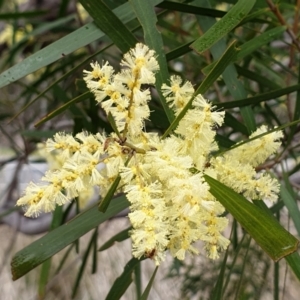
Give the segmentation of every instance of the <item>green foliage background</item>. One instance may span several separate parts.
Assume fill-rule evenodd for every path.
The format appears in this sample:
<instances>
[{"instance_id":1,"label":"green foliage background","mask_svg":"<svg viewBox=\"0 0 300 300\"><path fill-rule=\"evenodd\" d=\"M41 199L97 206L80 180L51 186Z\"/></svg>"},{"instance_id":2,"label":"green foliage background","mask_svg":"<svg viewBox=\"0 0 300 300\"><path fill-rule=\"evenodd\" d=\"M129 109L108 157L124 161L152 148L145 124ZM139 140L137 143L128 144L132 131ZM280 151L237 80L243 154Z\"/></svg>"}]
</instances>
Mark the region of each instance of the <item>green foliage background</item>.
<instances>
[{"instance_id":1,"label":"green foliage background","mask_svg":"<svg viewBox=\"0 0 300 300\"><path fill-rule=\"evenodd\" d=\"M182 293L188 297L209 295L210 299L258 299L264 287L264 282L255 283L249 279L254 261L263 261L268 272L270 264L274 265L272 297L279 299L280 286L284 278L280 276L278 260L284 258L296 278L300 279L300 259L297 250L298 240L277 223L286 208L292 225L300 236L299 185L289 179L300 170L299 155L299 131L300 105L299 56L300 44L298 40L300 2L296 4L292 1L257 1L253 0L225 1L203 0L185 1L135 0L85 0L80 1L90 16L87 20L81 18L76 10L70 14L66 8L71 1L61 0L57 8L57 14L47 21L41 17L47 16L47 11L20 12L11 10L0 14L0 19L13 24L13 44L3 49L0 68L1 108L0 117L4 122L9 120L15 134L21 134L23 149L10 137L10 142L15 154L15 159L23 159L33 151L35 143L48 137L59 130L57 122L71 119L71 130L75 133L85 130L95 133L104 129L109 133L112 129L82 80L82 69L89 69L89 63L94 60L108 60L116 67L122 55L141 40L157 52L160 69L157 79L158 93L153 93L151 118L147 125L147 130L159 130L166 135L174 129L186 110L175 119L160 91L161 84L168 82L169 74L177 74L193 83L198 93L202 93L220 109L226 110L225 124L218 132L218 143L224 152L242 139L246 139L259 125L266 124L271 129L277 126L284 131L283 150L262 167L272 170L281 181L281 194L278 202L269 209L263 202L251 203L221 184L207 177L213 194L236 219L232 223L231 236L232 244L219 263L211 266L215 277L208 280L201 272L188 263L175 261L169 275L183 278ZM104 214L95 206L79 214L66 225L61 224L66 212L58 208L54 214L52 231L16 254L12 262L12 272L14 280L19 278L37 266L43 264L38 290L40 298L44 298L51 265L50 258L63 248L72 246L86 231L95 230L87 248L74 286L73 297L77 293L88 256L96 257L98 226L128 206L126 198L122 195L112 201ZM132 276L135 272L135 284L139 285L139 260L128 258L128 264L105 299L119 299L132 282ZM19 23L32 25L32 31L25 32L21 40L16 40ZM121 241L129 237L126 229L101 248L106 249L116 240ZM137 288L137 299L147 299L155 273L144 292ZM10 134L3 126L2 130L9 140ZM238 269L240 280L233 279ZM0 1L0 5L5 8L4 1ZM264 253L274 259L273 263ZM110 203L111 195L106 200Z\"/></svg>"}]
</instances>

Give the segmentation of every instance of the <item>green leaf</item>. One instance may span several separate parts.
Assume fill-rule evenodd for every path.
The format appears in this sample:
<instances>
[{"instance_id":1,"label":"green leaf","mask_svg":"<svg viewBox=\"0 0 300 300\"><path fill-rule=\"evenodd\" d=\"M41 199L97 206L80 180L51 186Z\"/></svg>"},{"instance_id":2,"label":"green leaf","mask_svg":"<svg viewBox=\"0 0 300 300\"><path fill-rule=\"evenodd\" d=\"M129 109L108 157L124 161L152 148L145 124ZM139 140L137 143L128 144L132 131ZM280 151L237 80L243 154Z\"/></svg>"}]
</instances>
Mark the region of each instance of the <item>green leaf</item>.
<instances>
[{"instance_id":1,"label":"green leaf","mask_svg":"<svg viewBox=\"0 0 300 300\"><path fill-rule=\"evenodd\" d=\"M135 268L140 262L141 261L135 258L132 258L126 265L122 274L116 279L109 292L105 299L108 300L117 300L121 298L132 282L133 280L132 276Z\"/></svg>"},{"instance_id":2,"label":"green leaf","mask_svg":"<svg viewBox=\"0 0 300 300\"><path fill-rule=\"evenodd\" d=\"M42 265L42 266L39 279L38 290L38 294L40 299L44 299L46 292L46 288L48 281L50 273L51 265L51 258L48 258ZM52 222L50 227L50 231L60 226L62 221L63 213L62 206L57 206L53 214Z\"/></svg>"},{"instance_id":3,"label":"green leaf","mask_svg":"<svg viewBox=\"0 0 300 300\"><path fill-rule=\"evenodd\" d=\"M105 214L99 212L96 205L95 205L86 211L78 215L67 223L55 229L15 254L12 260L11 264L13 280L16 280L24 275L67 246L75 241L83 235L100 224L109 219L116 214L126 208L129 204L124 195L113 200Z\"/></svg>"},{"instance_id":4,"label":"green leaf","mask_svg":"<svg viewBox=\"0 0 300 300\"><path fill-rule=\"evenodd\" d=\"M54 137L52 136L57 132L54 130L22 130L20 133L22 136L30 138L41 139Z\"/></svg>"},{"instance_id":5,"label":"green leaf","mask_svg":"<svg viewBox=\"0 0 300 300\"><path fill-rule=\"evenodd\" d=\"M168 70L166 57L164 51L164 47L161 35L156 26L157 18L153 6L154 1L144 0L129 0L143 29L145 41L149 48L154 50L157 56L156 58L158 62L160 68L156 75L156 89L159 94L162 105L170 123L171 123L174 118L173 112L169 107L161 91L161 86L169 81L169 74Z\"/></svg>"},{"instance_id":6,"label":"green leaf","mask_svg":"<svg viewBox=\"0 0 300 300\"><path fill-rule=\"evenodd\" d=\"M107 118L113 130L117 135L121 140L121 135L118 129L114 118L111 113L110 111L107 116Z\"/></svg>"},{"instance_id":7,"label":"green leaf","mask_svg":"<svg viewBox=\"0 0 300 300\"><path fill-rule=\"evenodd\" d=\"M228 138L222 135L218 134L217 133L215 139L218 144L218 145L221 149L222 152L222 148L228 149L235 145L236 143Z\"/></svg>"},{"instance_id":8,"label":"green leaf","mask_svg":"<svg viewBox=\"0 0 300 300\"><path fill-rule=\"evenodd\" d=\"M105 213L116 191L121 179L120 175L117 176L117 177L111 185L107 193L103 199L100 202L98 207L99 211Z\"/></svg>"},{"instance_id":9,"label":"green leaf","mask_svg":"<svg viewBox=\"0 0 300 300\"><path fill-rule=\"evenodd\" d=\"M237 143L236 143L229 149L225 151L220 151L218 152L219 154L233 149L242 145L250 142L256 139L258 139L273 132L282 130L288 127L290 127L296 124L300 123L300 120L296 120L298 121L291 122L272 129L269 129L268 132L263 133L253 137L241 142Z\"/></svg>"},{"instance_id":10,"label":"green leaf","mask_svg":"<svg viewBox=\"0 0 300 300\"><path fill-rule=\"evenodd\" d=\"M284 257L284 258L291 268L297 278L300 280L300 257L298 252L296 252ZM273 217L272 212L274 213L274 208L275 204L272 208L269 209L266 204L263 201L257 200L254 201L254 204L262 209L272 217ZM282 201L281 201L276 204L282 203ZM276 210L277 214L279 210ZM283 206L279 208L280 210Z\"/></svg>"},{"instance_id":11,"label":"green leaf","mask_svg":"<svg viewBox=\"0 0 300 300\"><path fill-rule=\"evenodd\" d=\"M194 15L209 16L217 18L222 18L226 13L225 11L221 11L219 10L201 7L183 3L180 3L168 1L163 1L163 2L157 5L157 7L166 9L188 13L190 13Z\"/></svg>"},{"instance_id":12,"label":"green leaf","mask_svg":"<svg viewBox=\"0 0 300 300\"><path fill-rule=\"evenodd\" d=\"M89 14L93 18L95 23L114 43L123 53L129 52L130 48L134 47L137 42L137 40L131 32L123 23L109 8L104 2L97 0L79 0L79 1Z\"/></svg>"},{"instance_id":13,"label":"green leaf","mask_svg":"<svg viewBox=\"0 0 300 300\"><path fill-rule=\"evenodd\" d=\"M237 56L237 61L242 59L261 47L273 41L274 41L275 37L276 37L281 34L285 31L287 27L285 26L279 26L264 32L258 36L248 41L240 46L241 50Z\"/></svg>"},{"instance_id":14,"label":"green leaf","mask_svg":"<svg viewBox=\"0 0 300 300\"><path fill-rule=\"evenodd\" d=\"M62 259L61 259L57 268L54 273L55 275L59 274L66 262L69 257L70 254L72 250L76 245L76 243L72 243L65 252Z\"/></svg>"},{"instance_id":15,"label":"green leaf","mask_svg":"<svg viewBox=\"0 0 300 300\"><path fill-rule=\"evenodd\" d=\"M213 83L220 75L224 70L231 62L236 55L238 51L236 47L235 46L235 42L233 42L228 48L226 52L224 54L219 60L215 66L199 86L192 97L176 118L165 132L163 136L163 138L167 137L178 125L180 121L184 116L192 104L192 102L197 94L204 94Z\"/></svg>"},{"instance_id":16,"label":"green leaf","mask_svg":"<svg viewBox=\"0 0 300 300\"><path fill-rule=\"evenodd\" d=\"M224 294L230 282L231 277L232 275L233 277L236 272L236 267L235 269L236 264L239 260L239 257L241 257L242 253L241 253L245 246L245 243L247 238L247 236L250 241L251 239L247 233L245 232L242 233L242 237L240 238L239 236L239 240L238 242L237 224L236 220L233 220L231 238L234 251L232 255L231 260L228 264L226 268L228 268L228 271L226 275L226 280L223 286L222 292ZM228 251L228 247L226 251L227 253ZM217 293L219 292L220 294L220 291L216 291Z\"/></svg>"},{"instance_id":17,"label":"green leaf","mask_svg":"<svg viewBox=\"0 0 300 300\"><path fill-rule=\"evenodd\" d=\"M223 72L230 63L235 59L236 55L238 55L239 50L236 46L236 41L233 41L228 47L225 52L220 58L217 62L215 66L199 86L195 93L195 95L200 94L204 94L209 88L218 78Z\"/></svg>"},{"instance_id":18,"label":"green leaf","mask_svg":"<svg viewBox=\"0 0 300 300\"><path fill-rule=\"evenodd\" d=\"M298 279L299 281L300 279L300 257L298 252L295 252L285 257L285 259L291 268Z\"/></svg>"},{"instance_id":19,"label":"green leaf","mask_svg":"<svg viewBox=\"0 0 300 300\"><path fill-rule=\"evenodd\" d=\"M228 102L224 103L217 103L214 105L220 108L227 109L231 108L240 107L244 106L255 105L261 102L274 99L293 92L300 90L300 84L295 85L284 88L279 89L269 92L263 93L257 96L247 98Z\"/></svg>"},{"instance_id":20,"label":"green leaf","mask_svg":"<svg viewBox=\"0 0 300 300\"><path fill-rule=\"evenodd\" d=\"M223 284L225 275L225 273L227 266L228 248L227 248L222 262L220 271L218 275L217 281L213 289L211 297L211 300L215 300L222 299L222 295L224 294L223 288Z\"/></svg>"},{"instance_id":21,"label":"green leaf","mask_svg":"<svg viewBox=\"0 0 300 300\"><path fill-rule=\"evenodd\" d=\"M228 33L240 23L243 18L249 13L256 1L254 0L239 0L227 13L224 17L213 26L194 42L191 46L196 52L201 53L210 48L214 44Z\"/></svg>"},{"instance_id":22,"label":"green leaf","mask_svg":"<svg viewBox=\"0 0 300 300\"><path fill-rule=\"evenodd\" d=\"M36 123L35 122L34 126L37 127L46 122L57 116L63 112L70 108L70 106L83 101L91 97L93 97L93 94L90 92L86 92L69 101L53 111L48 114Z\"/></svg>"},{"instance_id":23,"label":"green leaf","mask_svg":"<svg viewBox=\"0 0 300 300\"><path fill-rule=\"evenodd\" d=\"M145 290L140 299L141 300L147 300L151 289L153 283L158 269L158 266L157 266L154 271L148 284Z\"/></svg>"},{"instance_id":24,"label":"green leaf","mask_svg":"<svg viewBox=\"0 0 300 300\"><path fill-rule=\"evenodd\" d=\"M267 31L252 39L248 41L240 46L240 50L235 59L235 61L238 61L243 59L264 45L265 45L273 41L274 41L275 37L282 33L286 30L286 26L279 26ZM202 69L202 73L206 74L209 72L215 63L215 62Z\"/></svg>"},{"instance_id":25,"label":"green leaf","mask_svg":"<svg viewBox=\"0 0 300 300\"><path fill-rule=\"evenodd\" d=\"M106 35L92 22L83 26L75 31L33 54L4 72L0 76L0 88L5 86L33 72L58 60L80 48L89 44L98 39L102 38ZM114 12L119 19L125 24L135 18L135 15L130 6L129 3L125 3L114 10ZM156 1L158 4L160 1Z\"/></svg>"},{"instance_id":26,"label":"green leaf","mask_svg":"<svg viewBox=\"0 0 300 300\"><path fill-rule=\"evenodd\" d=\"M44 298L46 293L46 289L50 273L51 265L52 262L50 257L49 259L46 260L42 265L39 278L38 287L38 295L39 299L43 299Z\"/></svg>"},{"instance_id":27,"label":"green leaf","mask_svg":"<svg viewBox=\"0 0 300 300\"><path fill-rule=\"evenodd\" d=\"M156 128L164 129L168 128L168 127L170 124L163 109L162 108L155 105L153 105L150 101L149 105L150 111L150 118L151 122L155 125Z\"/></svg>"},{"instance_id":28,"label":"green leaf","mask_svg":"<svg viewBox=\"0 0 300 300\"><path fill-rule=\"evenodd\" d=\"M225 112L225 114L224 123L228 126L232 127L235 131L243 133L245 135L249 134L248 133L247 129L244 124L243 124L236 119L233 115L227 112Z\"/></svg>"},{"instance_id":29,"label":"green leaf","mask_svg":"<svg viewBox=\"0 0 300 300\"><path fill-rule=\"evenodd\" d=\"M142 292L142 275L141 264L137 264L134 270L134 282L136 289L136 298L139 299L140 299Z\"/></svg>"},{"instance_id":30,"label":"green leaf","mask_svg":"<svg viewBox=\"0 0 300 300\"><path fill-rule=\"evenodd\" d=\"M265 88L276 89L280 89L280 85L274 81L269 79L262 75L258 74L258 71L254 72L249 70L246 68L240 67L240 66L236 64L234 65L237 71L240 76L243 76L251 80L255 81Z\"/></svg>"},{"instance_id":31,"label":"green leaf","mask_svg":"<svg viewBox=\"0 0 300 300\"><path fill-rule=\"evenodd\" d=\"M32 11L17 12L9 13L1 13L0 16L0 20L18 19L25 18L30 18L38 16L39 17L47 13L49 11L43 10L36 10Z\"/></svg>"},{"instance_id":32,"label":"green leaf","mask_svg":"<svg viewBox=\"0 0 300 300\"><path fill-rule=\"evenodd\" d=\"M285 186L281 185L280 188L280 192L281 198L283 201L288 210L289 213L293 221L299 236L300 236L300 212L296 201L298 201L294 199Z\"/></svg>"},{"instance_id":33,"label":"green leaf","mask_svg":"<svg viewBox=\"0 0 300 300\"><path fill-rule=\"evenodd\" d=\"M238 79L238 75L233 64L227 67L222 74L222 77L225 83L228 90L235 100L242 99L247 97L247 93L245 89L244 84ZM245 124L249 133L255 131L256 125L254 114L251 107L242 107L240 110ZM225 37L213 45L210 50L213 56L214 60L218 59L222 56L225 51L227 46ZM207 32L211 28L216 25L215 19L208 17L196 17L203 31ZM207 0L202 0L201 3L209 8L210 2Z\"/></svg>"},{"instance_id":34,"label":"green leaf","mask_svg":"<svg viewBox=\"0 0 300 300\"><path fill-rule=\"evenodd\" d=\"M99 251L103 251L111 247L116 243L114 242L121 242L129 238L129 232L132 228L133 227L128 227L128 228L120 232L114 236L102 245L98 250Z\"/></svg>"},{"instance_id":35,"label":"green leaf","mask_svg":"<svg viewBox=\"0 0 300 300\"><path fill-rule=\"evenodd\" d=\"M27 41L32 37L33 37L37 36L61 26L75 19L76 18L76 14L72 14L65 17L57 19L57 20L51 22L43 23L35 28L34 30L28 33L23 37L16 43L11 47L10 52L12 52L12 53L18 49L19 45Z\"/></svg>"},{"instance_id":36,"label":"green leaf","mask_svg":"<svg viewBox=\"0 0 300 300\"><path fill-rule=\"evenodd\" d=\"M96 56L107 49L112 45L110 44L95 53L94 54L89 56L84 60L78 64L73 68L60 77L51 84L31 101L24 106L17 114L15 114L9 122L13 121L16 117L17 117L30 106L34 103L42 96L48 91L51 89L61 81L66 78L70 77L75 71L85 65L92 60L92 58ZM41 125L38 123L34 125L37 126ZM66 110L68 107L67 105ZM61 113L63 110L62 108L62 110Z\"/></svg>"},{"instance_id":37,"label":"green leaf","mask_svg":"<svg viewBox=\"0 0 300 300\"><path fill-rule=\"evenodd\" d=\"M255 206L242 196L235 192L233 190L207 175L204 175L206 181L210 186L210 192L233 216L244 228L251 236L272 259L276 261L296 251L298 246L299 241L279 224L276 219L261 209Z\"/></svg>"},{"instance_id":38,"label":"green leaf","mask_svg":"<svg viewBox=\"0 0 300 300\"><path fill-rule=\"evenodd\" d=\"M72 299L74 298L76 294L79 287L80 282L84 273L85 268L86 266L90 251L92 250L93 245L94 245L97 238L98 232L97 228L96 228L88 244L88 246L85 252L84 253L79 271L78 272L74 285L72 295Z\"/></svg>"},{"instance_id":39,"label":"green leaf","mask_svg":"<svg viewBox=\"0 0 300 300\"><path fill-rule=\"evenodd\" d=\"M189 43L184 44L173 50L167 53L166 56L167 61L170 61L183 55L187 54L187 53L192 51L192 48L191 50L190 46L192 42L187 42Z\"/></svg>"},{"instance_id":40,"label":"green leaf","mask_svg":"<svg viewBox=\"0 0 300 300\"><path fill-rule=\"evenodd\" d=\"M261 23L272 24L271 18L272 19L274 19L274 15L273 14L268 7L265 7L258 10L255 10L257 5L260 2L258 1L254 7L254 12L252 12L245 17L241 22L240 25L245 24L249 22L254 22ZM262 18L257 18L260 17Z\"/></svg>"}]
</instances>

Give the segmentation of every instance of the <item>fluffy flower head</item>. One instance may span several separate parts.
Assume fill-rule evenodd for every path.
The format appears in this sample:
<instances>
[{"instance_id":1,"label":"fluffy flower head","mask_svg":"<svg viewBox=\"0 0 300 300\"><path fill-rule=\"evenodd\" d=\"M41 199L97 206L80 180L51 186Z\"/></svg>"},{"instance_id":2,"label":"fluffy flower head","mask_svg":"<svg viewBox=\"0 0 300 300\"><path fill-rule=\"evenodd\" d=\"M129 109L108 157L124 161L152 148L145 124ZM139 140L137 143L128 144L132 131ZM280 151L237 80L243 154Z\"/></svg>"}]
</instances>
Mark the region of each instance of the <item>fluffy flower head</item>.
<instances>
[{"instance_id":1,"label":"fluffy flower head","mask_svg":"<svg viewBox=\"0 0 300 300\"><path fill-rule=\"evenodd\" d=\"M188 254L198 254L199 250L195 246L195 242L202 241L208 257L217 260L220 252L228 248L229 240L221 234L228 223L227 219L220 216L224 211L223 206L210 194L208 184L204 181L203 173L209 174L238 192L251 199L265 199L276 200L279 190L277 181L266 172L257 174L255 167L263 162L279 148L282 134L277 132L259 138L216 157L212 156L218 148L215 129L223 124L224 112L217 111L202 95L196 95L193 86L189 81L183 82L179 76L172 76L169 85L163 84L162 93L177 116L190 101L191 105L180 121L174 133L162 140L158 132L145 132L145 122L150 116L149 102L151 98L150 89L144 86L155 84L155 74L159 69L154 51L139 42L134 48L124 55L121 65L123 69L117 73L107 62L100 65L97 61L91 64L92 71L84 71L84 80L98 102L106 113L115 133L110 134L81 132L74 137L70 134L58 133L48 140L44 148L49 154L57 157L56 167L50 170L43 176L40 184L30 183L22 197L16 203L25 207L27 216L36 216L41 212L52 212L57 205L63 205L75 198L87 197L96 186L100 193L100 197L105 197L115 186L115 192L124 192L130 204L130 212L128 216L132 226L131 235L133 256L139 259L144 256L153 259L158 266L165 258L167 249L174 257L183 260ZM251 138L267 131L267 127L263 126L250 136Z\"/></svg>"}]
</instances>

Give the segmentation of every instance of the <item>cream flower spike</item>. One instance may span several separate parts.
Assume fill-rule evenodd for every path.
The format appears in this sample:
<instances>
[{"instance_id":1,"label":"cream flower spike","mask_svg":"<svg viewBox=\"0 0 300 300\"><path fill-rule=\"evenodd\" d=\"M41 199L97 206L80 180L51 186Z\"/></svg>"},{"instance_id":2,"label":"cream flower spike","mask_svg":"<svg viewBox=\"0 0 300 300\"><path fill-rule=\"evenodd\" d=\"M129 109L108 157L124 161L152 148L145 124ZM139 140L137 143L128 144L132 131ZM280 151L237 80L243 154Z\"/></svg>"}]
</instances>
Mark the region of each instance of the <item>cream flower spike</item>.
<instances>
[{"instance_id":1,"label":"cream flower spike","mask_svg":"<svg viewBox=\"0 0 300 300\"><path fill-rule=\"evenodd\" d=\"M155 57L155 52L151 50L145 45L138 43L135 48L126 53L121 62L121 66L126 67L122 71L115 75L111 66L106 62L101 68L98 63L91 64L93 71L83 71L86 75L84 79L87 85L95 95L95 97L107 114L111 113L115 120L118 130L123 133L124 137L128 134L133 137L140 134L144 126L144 122L150 115L150 111L148 105L150 98L150 90L141 90L142 84L155 84L155 73L159 68L157 61Z\"/></svg>"},{"instance_id":2,"label":"cream flower spike","mask_svg":"<svg viewBox=\"0 0 300 300\"><path fill-rule=\"evenodd\" d=\"M163 140L158 132L146 132L145 121L149 118L150 110L148 104L151 99L150 89L144 86L155 84L155 73L160 69L154 51L139 42L135 47L125 54L121 62L122 70L118 73L106 62L101 65L97 62L91 63L92 71L84 71L84 80L98 102L107 114L117 132L109 134L81 132L74 136L64 133L57 133L45 143L44 151L57 156L56 168L48 170L38 184L30 183L22 197L18 200L17 205L24 206L26 211L25 215L37 217L39 213L53 211L57 205L63 205L75 198L90 194L91 190L97 187L104 198L113 183L120 179L116 192L124 192L130 204L130 212L128 216L132 226L131 235L133 256L139 259L143 257L151 258L159 266L164 260L168 250L173 257L182 260L188 255L200 253L194 244L202 240L207 257L217 259L222 251L228 247L229 241L222 233L228 223L228 219L220 216L224 212L224 208L210 193L208 184L204 180L203 174L209 174L249 199L265 199L276 200L279 191L278 182L266 173L257 173L255 167L263 162L279 148L282 133L278 132L269 134L215 157L211 154L218 149L215 127L223 125L224 112L215 111L213 106L201 95L195 96L191 107L179 123L174 133ZM194 95L194 88L189 81L183 82L179 76L172 76L168 85L164 84L160 89L177 116ZM251 137L267 132L267 128L262 125Z\"/></svg>"},{"instance_id":3,"label":"cream flower spike","mask_svg":"<svg viewBox=\"0 0 300 300\"><path fill-rule=\"evenodd\" d=\"M170 107L174 109L176 115L178 115L180 112L186 105L191 98L194 93L194 89L191 83L192 82L187 81L183 84L182 85L182 80L180 76L171 76L170 81L170 85L169 87L166 83L162 85L162 90L163 94L166 98L167 101L170 102Z\"/></svg>"}]
</instances>

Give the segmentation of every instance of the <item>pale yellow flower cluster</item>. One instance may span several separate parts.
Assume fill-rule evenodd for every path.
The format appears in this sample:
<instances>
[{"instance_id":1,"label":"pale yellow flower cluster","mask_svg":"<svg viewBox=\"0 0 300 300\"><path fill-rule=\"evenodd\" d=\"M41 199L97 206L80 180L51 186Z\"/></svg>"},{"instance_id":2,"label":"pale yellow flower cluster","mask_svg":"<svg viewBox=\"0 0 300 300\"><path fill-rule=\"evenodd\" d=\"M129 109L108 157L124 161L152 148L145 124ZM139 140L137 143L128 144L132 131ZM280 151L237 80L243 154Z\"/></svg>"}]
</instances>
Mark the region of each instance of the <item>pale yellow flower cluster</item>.
<instances>
[{"instance_id":1,"label":"pale yellow flower cluster","mask_svg":"<svg viewBox=\"0 0 300 300\"><path fill-rule=\"evenodd\" d=\"M107 114L111 113L115 120L118 130L123 132L123 137L130 136L139 136L144 126L144 120L149 117L150 111L147 103L151 99L149 89L142 90L141 87L144 84L155 84L155 73L159 68L158 64L154 56L154 51L141 44L137 44L136 48L124 55L121 66L127 67L119 73L115 75L113 68L106 62L101 68L98 63L91 64L93 71L84 71L86 74L85 80L89 89L94 92L96 99L101 105Z\"/></svg>"},{"instance_id":2,"label":"pale yellow flower cluster","mask_svg":"<svg viewBox=\"0 0 300 300\"><path fill-rule=\"evenodd\" d=\"M25 216L36 216L41 212L50 212L54 210L56 205L63 205L81 194L86 192L94 186L99 184L103 177L97 167L101 161L100 158L103 153L103 144L106 137L100 134L94 135L82 132L76 135L76 139L71 135L60 133L55 134L54 139L48 139L45 149L49 152L55 152L57 168L50 169L42 179L42 183L37 185L31 182L27 188L23 197L18 200L17 205L21 205L26 207L26 211Z\"/></svg>"},{"instance_id":3,"label":"pale yellow flower cluster","mask_svg":"<svg viewBox=\"0 0 300 300\"><path fill-rule=\"evenodd\" d=\"M133 255L137 258L144 256L152 258L158 266L164 260L167 249L175 257L183 261L187 252L197 254L198 250L194 245L196 241L202 241L208 256L212 259L219 258L219 252L227 248L230 241L221 234L229 221L220 215L224 212L224 208L209 192L209 187L202 177L205 172L247 197L276 200L278 189L278 183L267 174L257 175L254 168L277 150L280 145L277 141L283 134L273 133L236 148L218 157L212 157L212 152L219 149L215 139L215 127L223 124L224 112L213 111L212 106L200 95L195 96L192 106L180 122L174 133L164 140L156 133L147 133L143 125L150 113L148 103L151 98L150 90L143 87L155 84L155 73L159 68L153 51L143 44L137 44L135 48L125 55L121 63L124 68L120 73L115 74L114 70L107 62L100 66L97 62L91 64L93 71L85 71L85 81L106 113L113 117L117 132L110 135L81 133L74 137L60 132L46 142L46 151L57 153L63 162L62 168L47 172L42 180L47 184L39 185L31 183L17 205L27 206L26 216L35 216L41 211L52 211L56 205L62 205L93 186L98 186L103 197L119 174L121 178L119 189L125 193L130 203L129 218L133 228L131 232ZM177 116L194 95L194 88L190 82L183 83L179 76L171 76L170 85L165 84L161 87L163 94ZM266 127L261 127L253 136L266 132Z\"/></svg>"},{"instance_id":4,"label":"pale yellow flower cluster","mask_svg":"<svg viewBox=\"0 0 300 300\"><path fill-rule=\"evenodd\" d=\"M49 151L47 144L51 143L52 145L53 140L48 140L48 143L39 143L37 144L38 154L40 156L46 160L50 172L51 172L62 169L66 159L64 155L61 155L65 152L58 150L53 150L53 148ZM82 209L86 207L89 201L93 196L95 192L94 186L90 186L90 188L85 189L79 192L77 197L79 208ZM56 135L57 138L60 135Z\"/></svg>"},{"instance_id":5,"label":"pale yellow flower cluster","mask_svg":"<svg viewBox=\"0 0 300 300\"><path fill-rule=\"evenodd\" d=\"M237 192L242 194L246 197L252 199L261 199L273 201L273 202L277 200L279 191L279 186L278 181L267 173L256 173L255 168L264 161L279 148L281 143L279 141L283 136L282 132L278 131L266 135L233 149L218 157L212 158L210 161L210 166L205 172L214 177ZM251 138L267 132L267 126L261 126L249 137Z\"/></svg>"}]
</instances>

